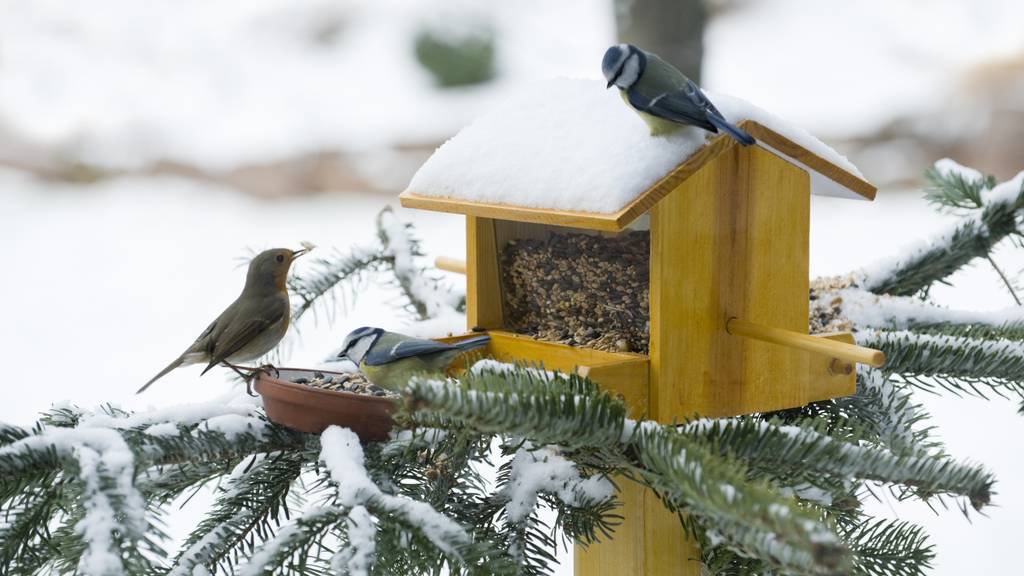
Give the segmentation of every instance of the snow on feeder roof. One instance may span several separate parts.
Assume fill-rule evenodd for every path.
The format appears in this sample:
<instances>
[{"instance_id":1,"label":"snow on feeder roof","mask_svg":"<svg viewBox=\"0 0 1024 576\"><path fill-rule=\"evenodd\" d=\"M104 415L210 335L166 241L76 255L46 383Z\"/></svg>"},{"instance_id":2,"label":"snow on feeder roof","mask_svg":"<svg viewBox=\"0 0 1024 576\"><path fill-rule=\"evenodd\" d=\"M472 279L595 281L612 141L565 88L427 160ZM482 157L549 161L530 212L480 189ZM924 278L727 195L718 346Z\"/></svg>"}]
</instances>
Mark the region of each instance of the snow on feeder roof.
<instances>
[{"instance_id":1,"label":"snow on feeder roof","mask_svg":"<svg viewBox=\"0 0 1024 576\"><path fill-rule=\"evenodd\" d=\"M402 206L510 220L555 223L584 228L620 230L645 212L703 166L737 144L729 138L689 127L666 136L650 137L646 124L622 102L617 90L609 90L598 80L553 79L529 84L490 113L476 120L439 148L414 176L407 191L401 195ZM740 99L720 94L711 97L723 114L753 135L761 146L810 173L812 194L873 200L876 190L847 159L808 133Z\"/></svg>"}]
</instances>

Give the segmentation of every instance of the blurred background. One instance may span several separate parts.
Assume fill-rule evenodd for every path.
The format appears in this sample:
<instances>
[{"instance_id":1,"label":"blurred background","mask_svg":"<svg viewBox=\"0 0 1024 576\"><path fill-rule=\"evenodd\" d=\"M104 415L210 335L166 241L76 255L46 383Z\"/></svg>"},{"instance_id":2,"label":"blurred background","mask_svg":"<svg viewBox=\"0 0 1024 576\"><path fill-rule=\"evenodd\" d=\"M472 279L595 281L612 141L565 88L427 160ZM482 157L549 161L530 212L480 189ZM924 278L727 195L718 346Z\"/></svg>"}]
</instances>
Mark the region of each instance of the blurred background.
<instances>
[{"instance_id":1,"label":"blurred background","mask_svg":"<svg viewBox=\"0 0 1024 576\"><path fill-rule=\"evenodd\" d=\"M249 251L307 241L342 249L372 239L375 212L395 199L433 149L519 84L553 76L598 77L602 51L617 40L634 42L662 55L710 90L738 95L812 132L848 156L880 190L878 202L855 203L815 197L812 208L812 273L846 273L947 223L920 199L921 172L935 160L947 156L1006 180L1024 167L1024 3L1010 0L525 0L506 2L418 0L258 0L254 1L142 0L0 0L0 241L6 247L0 298L6 305L0 327L0 357L6 370L0 420L26 424L53 403L67 400L86 407L111 402L132 408L212 398L228 389L226 375L183 370L171 374L140 399L131 393L184 348L239 291ZM1024 420L1011 402L922 397L951 453L989 465L1000 479L995 511L970 523L957 512L900 504L881 494L876 512L926 524L938 549L937 574L1016 572L1009 551L1023 528L1024 470L1011 444L995 440L1024 436ZM397 308L395 287L369 282L330 319L306 324L284 352L288 364L318 362L354 326L372 323L398 329L408 320ZM932 291L937 300L954 306L992 309L1014 304L989 267L977 266L957 275L953 287ZM398 210L400 217L414 223L428 253L460 256L464 248L461 217ZM1019 256L1008 252L999 263L1016 274L1024 267ZM571 574L571 554L564 554L560 573Z\"/></svg>"}]
</instances>

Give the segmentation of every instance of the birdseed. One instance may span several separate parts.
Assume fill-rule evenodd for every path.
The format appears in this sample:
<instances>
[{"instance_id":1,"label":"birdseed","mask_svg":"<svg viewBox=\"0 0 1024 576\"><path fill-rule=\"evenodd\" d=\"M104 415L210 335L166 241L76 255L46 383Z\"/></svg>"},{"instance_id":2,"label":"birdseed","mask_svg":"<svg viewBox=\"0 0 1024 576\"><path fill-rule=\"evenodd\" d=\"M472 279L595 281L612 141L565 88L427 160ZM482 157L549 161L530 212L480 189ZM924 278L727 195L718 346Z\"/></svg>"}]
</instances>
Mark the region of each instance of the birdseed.
<instances>
[{"instance_id":1,"label":"birdseed","mask_svg":"<svg viewBox=\"0 0 1024 576\"><path fill-rule=\"evenodd\" d=\"M501 258L506 319L509 329L542 340L607 351L647 353L649 336L649 267L650 233L634 231L613 236L576 233L555 233L545 240L523 239L510 241L502 251Z\"/></svg>"},{"instance_id":2,"label":"birdseed","mask_svg":"<svg viewBox=\"0 0 1024 576\"><path fill-rule=\"evenodd\" d=\"M362 374L357 372L341 374L324 375L320 372L313 372L313 378L297 377L292 379L292 383L304 384L314 388L335 391L389 398L401 398L400 394L373 384Z\"/></svg>"}]
</instances>

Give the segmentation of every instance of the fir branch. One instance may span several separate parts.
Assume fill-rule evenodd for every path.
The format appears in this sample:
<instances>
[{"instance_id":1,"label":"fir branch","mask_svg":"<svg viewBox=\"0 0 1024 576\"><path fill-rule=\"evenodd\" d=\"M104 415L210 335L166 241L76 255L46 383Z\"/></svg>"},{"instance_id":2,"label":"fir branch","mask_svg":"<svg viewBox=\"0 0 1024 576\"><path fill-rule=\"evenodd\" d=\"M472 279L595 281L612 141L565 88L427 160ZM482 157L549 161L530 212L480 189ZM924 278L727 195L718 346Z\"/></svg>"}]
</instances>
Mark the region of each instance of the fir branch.
<instances>
[{"instance_id":1,"label":"fir branch","mask_svg":"<svg viewBox=\"0 0 1024 576\"><path fill-rule=\"evenodd\" d=\"M424 256L419 242L412 233L412 225L399 221L390 207L386 207L378 213L376 220L379 240L382 244L395 279L399 287L409 302L409 306L420 321L435 317L447 310L462 310L465 305L465 295L441 284L439 279L429 277L427 270L416 265L416 258Z\"/></svg>"},{"instance_id":2,"label":"fir branch","mask_svg":"<svg viewBox=\"0 0 1024 576\"><path fill-rule=\"evenodd\" d=\"M358 437L350 430L331 426L321 436L321 449L320 459L337 491L336 497L339 506L351 509L362 505L380 521L378 531L399 526L404 530L412 530L453 566L475 571L486 567L489 573L503 573L513 569L502 553L483 542L474 542L466 529L425 502L385 492L370 478L365 465L366 458ZM423 543L417 546L409 546L406 553L411 554L423 548Z\"/></svg>"},{"instance_id":3,"label":"fir branch","mask_svg":"<svg viewBox=\"0 0 1024 576\"><path fill-rule=\"evenodd\" d=\"M999 340L1024 341L1024 321L1017 320L998 324L972 322L956 323L958 322L918 323L911 324L909 328L915 333L922 334L941 335L979 340Z\"/></svg>"},{"instance_id":4,"label":"fir branch","mask_svg":"<svg viewBox=\"0 0 1024 576\"><path fill-rule=\"evenodd\" d=\"M877 294L910 296L927 291L932 284L943 280L976 258L987 258L1001 241L1012 236L1021 236L1019 210L1024 206L1024 178L1018 177L997 186L992 176L982 177L959 167L951 170L947 164L937 165L927 173L931 186L926 192L926 198L944 207L970 210L957 226L937 236L929 246L885 267L885 272L870 275L864 279L864 287Z\"/></svg>"},{"instance_id":5,"label":"fir branch","mask_svg":"<svg viewBox=\"0 0 1024 576\"><path fill-rule=\"evenodd\" d=\"M896 264L893 269L881 277L868 279L864 286L873 293L903 296L911 296L925 291L934 283L945 279L975 259L988 256L999 243L1011 235L1019 233L1017 211L1022 207L1019 200L1015 202L996 203L986 206L977 218L968 217L951 230L943 234L929 247Z\"/></svg>"},{"instance_id":6,"label":"fir branch","mask_svg":"<svg viewBox=\"0 0 1024 576\"><path fill-rule=\"evenodd\" d=\"M844 547L833 532L818 522L816 518L773 491L764 483L748 481L746 470L739 463L717 455L691 437L663 427L646 426L639 428L631 443L637 448L639 464L633 472L659 494L671 510L683 511L697 516L703 526L721 534L732 548L746 556L760 559L783 570L798 573L832 573L840 571L849 561Z\"/></svg>"},{"instance_id":7,"label":"fir branch","mask_svg":"<svg viewBox=\"0 0 1024 576\"><path fill-rule=\"evenodd\" d=\"M279 571L283 574L310 574L327 573L327 564L323 553L332 552L327 548L323 548L323 541L334 526L344 521L347 516L343 510L329 507L314 507L304 513L290 523L281 527L273 538L265 542L238 572L239 576L259 576ZM348 570L352 574L357 574L357 570Z\"/></svg>"},{"instance_id":8,"label":"fir branch","mask_svg":"<svg viewBox=\"0 0 1024 576\"><path fill-rule=\"evenodd\" d=\"M311 264L313 271L305 271L301 274L292 274L288 280L288 288L299 300L292 307L292 321L297 321L326 297L333 294L339 286L345 283L355 286L369 273L379 271L388 259L380 245L369 247L354 247L347 253L336 251L328 257L314 258Z\"/></svg>"},{"instance_id":9,"label":"fir branch","mask_svg":"<svg viewBox=\"0 0 1024 576\"><path fill-rule=\"evenodd\" d=\"M849 542L853 552L854 564L853 574L867 576L922 576L932 565L935 555L933 546L928 543L926 535L921 527L904 521L860 518L852 522L840 522L839 531L844 541Z\"/></svg>"},{"instance_id":10,"label":"fir branch","mask_svg":"<svg viewBox=\"0 0 1024 576\"><path fill-rule=\"evenodd\" d=\"M828 530L794 506L792 501L771 492L767 487L748 482L743 467L713 454L704 446L670 428L647 423L640 427L626 420L626 407L578 376L544 379L534 370L521 368L500 373L493 372L471 375L464 380L463 387L414 378L408 389L415 411L438 414L483 431L500 429L540 443L579 447L604 447L599 460L604 467L618 465L619 470L641 480L658 492L670 507L696 514L724 533L732 544L749 556L759 557L798 572L830 571L843 564L842 548Z\"/></svg>"},{"instance_id":11,"label":"fir branch","mask_svg":"<svg viewBox=\"0 0 1024 576\"><path fill-rule=\"evenodd\" d=\"M854 478L910 486L922 500L944 494L967 497L974 508L979 509L990 502L993 476L979 466L964 466L943 455L902 455L849 441L840 441L826 434L822 423L806 422L801 426L779 426L752 418L738 418L725 420L699 421L682 426L679 431L700 436L715 450L724 455L734 456L765 475L777 480L792 478L799 482L806 481L806 476L829 475L841 478Z\"/></svg>"},{"instance_id":12,"label":"fir branch","mask_svg":"<svg viewBox=\"0 0 1024 576\"><path fill-rule=\"evenodd\" d=\"M936 385L957 394L966 394L986 398L988 391L1003 397L1013 396L1024 397L1024 343L1004 340L989 340L943 335L921 334L910 331L880 331L865 332L862 341L864 345L884 350L887 357L885 371L898 375L908 383L925 390L933 390Z\"/></svg>"},{"instance_id":13,"label":"fir branch","mask_svg":"<svg viewBox=\"0 0 1024 576\"><path fill-rule=\"evenodd\" d=\"M924 191L926 200L940 207L956 209L971 210L983 207L982 192L995 186L996 182L995 177L969 173L962 170L940 170L938 164L925 170L925 175L928 185Z\"/></svg>"},{"instance_id":14,"label":"fir branch","mask_svg":"<svg viewBox=\"0 0 1024 576\"><path fill-rule=\"evenodd\" d=\"M170 576L186 576L192 574L194 567L201 566L213 571L223 564L230 566L238 561L240 555L253 553L257 548L251 534L255 532L261 540L267 540L273 532L273 524L280 524L280 518L288 514L286 499L293 483L301 473L304 462L303 453L277 453L260 462L231 482L217 501L213 510L186 539L183 550L174 560Z\"/></svg>"}]
</instances>

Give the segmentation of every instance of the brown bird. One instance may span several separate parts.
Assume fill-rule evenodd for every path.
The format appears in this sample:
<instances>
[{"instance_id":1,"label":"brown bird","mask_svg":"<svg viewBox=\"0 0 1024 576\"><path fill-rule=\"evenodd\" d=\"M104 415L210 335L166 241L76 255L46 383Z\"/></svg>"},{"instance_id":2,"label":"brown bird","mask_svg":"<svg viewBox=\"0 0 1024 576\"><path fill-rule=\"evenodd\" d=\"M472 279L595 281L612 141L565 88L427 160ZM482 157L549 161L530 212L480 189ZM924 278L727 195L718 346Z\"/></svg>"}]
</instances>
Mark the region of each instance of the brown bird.
<instances>
[{"instance_id":1,"label":"brown bird","mask_svg":"<svg viewBox=\"0 0 1024 576\"><path fill-rule=\"evenodd\" d=\"M286 281L291 262L312 248L307 247L297 251L286 249L272 249L264 251L253 258L249 265L245 285L240 295L204 330L190 347L138 390L137 394L144 391L157 380L178 367L205 362L204 374L217 364L224 364L245 378L249 376L241 371L249 368L236 365L261 357L275 347L285 335L290 321L290 307Z\"/></svg>"}]
</instances>

